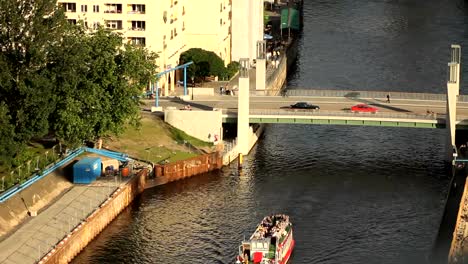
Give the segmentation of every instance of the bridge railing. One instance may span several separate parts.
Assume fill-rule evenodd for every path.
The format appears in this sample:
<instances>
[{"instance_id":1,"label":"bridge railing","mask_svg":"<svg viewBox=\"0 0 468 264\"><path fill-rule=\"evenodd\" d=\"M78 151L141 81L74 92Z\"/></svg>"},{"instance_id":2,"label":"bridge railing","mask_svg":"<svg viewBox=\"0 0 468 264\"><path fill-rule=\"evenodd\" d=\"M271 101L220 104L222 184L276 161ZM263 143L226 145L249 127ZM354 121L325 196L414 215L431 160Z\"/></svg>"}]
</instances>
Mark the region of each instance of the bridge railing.
<instances>
[{"instance_id":1,"label":"bridge railing","mask_svg":"<svg viewBox=\"0 0 468 264\"><path fill-rule=\"evenodd\" d=\"M385 100L388 94L391 99L403 99L426 100L433 100L446 101L446 94L422 93L393 92L377 91L361 91L339 90L298 89L289 89L285 91L285 96L308 96L331 97L361 98L375 98ZM468 99L468 98L463 98L466 96L460 96L464 99Z\"/></svg>"},{"instance_id":2,"label":"bridge railing","mask_svg":"<svg viewBox=\"0 0 468 264\"><path fill-rule=\"evenodd\" d=\"M351 117L363 117L378 118L401 119L409 119L430 120L435 121L439 119L445 120L446 115L444 114L430 113L426 114L404 113L379 112L374 114L370 113L354 113L348 110L338 111L314 110L288 109L250 109L249 115L277 116L328 116ZM237 110L229 109L223 109L223 114L232 115L237 115Z\"/></svg>"},{"instance_id":3,"label":"bridge railing","mask_svg":"<svg viewBox=\"0 0 468 264\"><path fill-rule=\"evenodd\" d=\"M391 92L390 93L382 91L361 91L339 90L308 89L288 89L283 92L283 96L290 97L288 96L295 97L293 96L302 97L306 96L327 97L338 97L353 98L374 99L378 99L386 101L388 93L391 99L425 100L440 101L446 101L446 94L424 93ZM267 91L257 91L253 90L249 93L253 96L262 96L269 95ZM459 102L468 102L468 95L459 95Z\"/></svg>"}]
</instances>

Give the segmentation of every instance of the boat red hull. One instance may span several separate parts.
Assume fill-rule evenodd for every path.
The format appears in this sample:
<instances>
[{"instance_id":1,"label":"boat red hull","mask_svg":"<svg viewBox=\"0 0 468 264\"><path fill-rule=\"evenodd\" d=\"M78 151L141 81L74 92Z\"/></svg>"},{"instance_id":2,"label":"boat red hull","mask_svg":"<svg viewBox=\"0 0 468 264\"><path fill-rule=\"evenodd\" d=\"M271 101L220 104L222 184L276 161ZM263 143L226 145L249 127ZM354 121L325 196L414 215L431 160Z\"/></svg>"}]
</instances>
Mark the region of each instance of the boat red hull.
<instances>
[{"instance_id":1,"label":"boat red hull","mask_svg":"<svg viewBox=\"0 0 468 264\"><path fill-rule=\"evenodd\" d=\"M279 264L286 264L289 260L292 253L293 249L295 245L295 241L294 239L291 241L291 245L284 258Z\"/></svg>"}]
</instances>

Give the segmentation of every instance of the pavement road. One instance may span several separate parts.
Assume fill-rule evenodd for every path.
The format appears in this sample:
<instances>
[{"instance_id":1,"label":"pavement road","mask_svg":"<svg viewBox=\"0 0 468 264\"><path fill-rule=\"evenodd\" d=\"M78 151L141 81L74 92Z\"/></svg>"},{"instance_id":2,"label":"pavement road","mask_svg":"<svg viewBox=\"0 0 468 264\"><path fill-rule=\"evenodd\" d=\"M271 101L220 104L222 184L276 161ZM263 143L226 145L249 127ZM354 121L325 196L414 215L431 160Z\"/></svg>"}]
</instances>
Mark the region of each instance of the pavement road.
<instances>
[{"instance_id":1,"label":"pavement road","mask_svg":"<svg viewBox=\"0 0 468 264\"><path fill-rule=\"evenodd\" d=\"M347 111L352 106L359 103L364 103L372 105L378 108L380 113L419 114L427 114L428 111L438 114L445 114L446 105L445 101L405 99L392 99L391 103L387 103L385 99L372 99L336 97L292 97L270 96L255 96L250 98L250 109L280 109L286 107L299 101L305 101L320 106L320 111ZM170 107L182 108L189 103L193 109L204 110L212 110L212 108L237 110L238 105L236 96L223 96L217 95L215 96L198 96L192 101L184 101L177 98L166 98L160 99L160 104L163 108ZM457 116L468 116L468 102L459 102L457 108ZM154 100L144 100L144 105L141 107L148 110L154 105Z\"/></svg>"}]
</instances>

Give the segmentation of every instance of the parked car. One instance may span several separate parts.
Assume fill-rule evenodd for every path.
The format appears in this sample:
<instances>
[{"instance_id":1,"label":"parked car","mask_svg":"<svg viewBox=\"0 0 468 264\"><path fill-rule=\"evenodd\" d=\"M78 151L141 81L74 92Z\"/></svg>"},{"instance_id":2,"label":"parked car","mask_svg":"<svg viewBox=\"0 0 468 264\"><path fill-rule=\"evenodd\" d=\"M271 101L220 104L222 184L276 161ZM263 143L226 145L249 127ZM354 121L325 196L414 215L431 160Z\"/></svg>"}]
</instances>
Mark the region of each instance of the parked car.
<instances>
[{"instance_id":1,"label":"parked car","mask_svg":"<svg viewBox=\"0 0 468 264\"><path fill-rule=\"evenodd\" d=\"M317 110L321 108L319 106L310 104L306 102L298 102L290 106L290 108L293 109L315 109Z\"/></svg>"},{"instance_id":2,"label":"parked car","mask_svg":"<svg viewBox=\"0 0 468 264\"><path fill-rule=\"evenodd\" d=\"M378 112L378 108L370 106L366 104L358 104L356 105L351 107L351 112L365 112L374 113Z\"/></svg>"}]
</instances>

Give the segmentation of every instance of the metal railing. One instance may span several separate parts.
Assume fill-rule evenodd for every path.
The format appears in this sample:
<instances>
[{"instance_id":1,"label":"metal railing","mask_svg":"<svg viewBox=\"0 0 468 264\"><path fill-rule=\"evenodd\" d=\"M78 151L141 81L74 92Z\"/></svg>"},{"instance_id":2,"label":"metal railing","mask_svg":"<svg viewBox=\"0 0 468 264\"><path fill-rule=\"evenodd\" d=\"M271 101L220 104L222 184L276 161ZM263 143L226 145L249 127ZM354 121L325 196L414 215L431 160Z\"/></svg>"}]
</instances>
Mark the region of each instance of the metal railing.
<instances>
[{"instance_id":1,"label":"metal railing","mask_svg":"<svg viewBox=\"0 0 468 264\"><path fill-rule=\"evenodd\" d=\"M348 110L338 111L314 110L288 109L250 109L249 113L251 117L252 115L273 116L304 116L337 117L360 117L382 119L414 119L433 120L437 120L441 119L445 120L446 116L445 114L429 113L425 114L407 113L378 112L376 113L354 113ZM237 116L237 110L231 109L223 109L223 114Z\"/></svg>"},{"instance_id":2,"label":"metal railing","mask_svg":"<svg viewBox=\"0 0 468 264\"><path fill-rule=\"evenodd\" d=\"M339 90L313 89L288 89L284 91L283 90L282 95L286 97L341 97L353 99L365 98L370 99L380 99L386 101L388 95L390 95L390 99L420 100L441 101L446 101L447 96L446 94L424 93L393 92L375 91L361 91ZM256 91L254 90L249 93L253 96L266 96L271 95L266 91ZM458 95L458 102L468 102L468 95Z\"/></svg>"}]
</instances>

